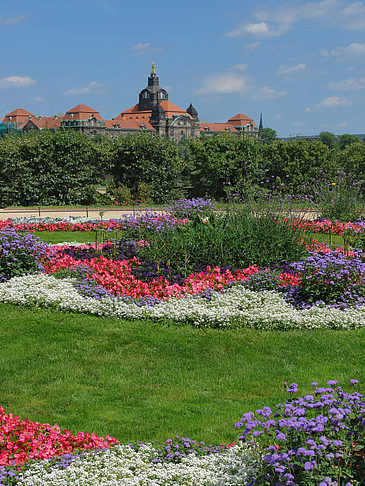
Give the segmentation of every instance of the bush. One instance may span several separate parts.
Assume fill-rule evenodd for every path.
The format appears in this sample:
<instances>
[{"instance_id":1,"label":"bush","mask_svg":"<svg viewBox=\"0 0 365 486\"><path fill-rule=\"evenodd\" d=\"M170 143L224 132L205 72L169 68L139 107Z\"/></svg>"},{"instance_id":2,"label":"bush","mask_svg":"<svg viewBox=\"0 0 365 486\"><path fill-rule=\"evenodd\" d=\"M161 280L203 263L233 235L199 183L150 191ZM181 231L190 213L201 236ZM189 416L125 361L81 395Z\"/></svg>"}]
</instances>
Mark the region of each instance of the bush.
<instances>
[{"instance_id":1,"label":"bush","mask_svg":"<svg viewBox=\"0 0 365 486\"><path fill-rule=\"evenodd\" d=\"M10 278L36 272L42 269L41 259L45 256L46 249L46 245L37 237L28 233L22 235L12 229L0 230L0 281L10 280Z\"/></svg>"}]
</instances>

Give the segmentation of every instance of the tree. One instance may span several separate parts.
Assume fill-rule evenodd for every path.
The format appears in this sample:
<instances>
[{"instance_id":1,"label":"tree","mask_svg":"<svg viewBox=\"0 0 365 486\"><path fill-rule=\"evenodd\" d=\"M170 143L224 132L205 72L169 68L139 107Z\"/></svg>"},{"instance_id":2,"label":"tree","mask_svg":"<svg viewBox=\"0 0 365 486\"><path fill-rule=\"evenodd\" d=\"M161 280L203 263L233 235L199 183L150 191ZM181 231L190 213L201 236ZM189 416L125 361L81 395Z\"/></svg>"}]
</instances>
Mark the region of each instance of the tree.
<instances>
[{"instance_id":1,"label":"tree","mask_svg":"<svg viewBox=\"0 0 365 486\"><path fill-rule=\"evenodd\" d=\"M336 149L338 146L338 142L337 138L332 132L324 131L319 134L319 139L321 142L329 147L329 149Z\"/></svg>"},{"instance_id":2,"label":"tree","mask_svg":"<svg viewBox=\"0 0 365 486\"><path fill-rule=\"evenodd\" d=\"M21 135L9 135L0 141L0 199L2 203L7 205L12 204L27 206L31 205L88 204L94 201L96 194L94 187L101 179L101 174L98 168L98 160L94 142L84 134L70 130L59 129L54 132L48 130L36 131Z\"/></svg>"},{"instance_id":3,"label":"tree","mask_svg":"<svg viewBox=\"0 0 365 486\"><path fill-rule=\"evenodd\" d=\"M292 194L303 194L306 185L319 177L325 173L331 173L335 170L333 161L329 158L330 151L327 146L318 142L304 139L291 139L287 141L277 140L267 145L263 145L263 167L267 171L262 186L271 188L273 182L280 185L283 191L288 191Z\"/></svg>"},{"instance_id":4,"label":"tree","mask_svg":"<svg viewBox=\"0 0 365 486\"><path fill-rule=\"evenodd\" d=\"M231 134L221 134L223 135L203 136L189 141L187 149L187 166L194 196L203 196L208 195L218 200L226 197L228 192L237 192L241 194L260 180L262 173L260 166L261 154L261 146L258 140L251 137L246 137L242 139Z\"/></svg>"},{"instance_id":5,"label":"tree","mask_svg":"<svg viewBox=\"0 0 365 486\"><path fill-rule=\"evenodd\" d=\"M259 136L263 143L270 143L277 138L277 134L275 130L268 127L267 127L260 130L260 134Z\"/></svg>"},{"instance_id":6,"label":"tree","mask_svg":"<svg viewBox=\"0 0 365 486\"><path fill-rule=\"evenodd\" d=\"M155 203L165 203L171 201L178 192L178 183L180 179L183 166L183 161L178 155L178 149L176 143L158 135L141 133L139 134L127 134L117 138L111 139L109 143L108 154L111 173L116 186L127 186L131 191L132 195L137 195L139 186L143 183L151 186L151 196Z\"/></svg>"},{"instance_id":7,"label":"tree","mask_svg":"<svg viewBox=\"0 0 365 486\"><path fill-rule=\"evenodd\" d=\"M359 137L356 135L346 134L344 134L340 136L339 135L338 142L340 150L342 150L346 148L348 146L352 144L360 141Z\"/></svg>"}]
</instances>

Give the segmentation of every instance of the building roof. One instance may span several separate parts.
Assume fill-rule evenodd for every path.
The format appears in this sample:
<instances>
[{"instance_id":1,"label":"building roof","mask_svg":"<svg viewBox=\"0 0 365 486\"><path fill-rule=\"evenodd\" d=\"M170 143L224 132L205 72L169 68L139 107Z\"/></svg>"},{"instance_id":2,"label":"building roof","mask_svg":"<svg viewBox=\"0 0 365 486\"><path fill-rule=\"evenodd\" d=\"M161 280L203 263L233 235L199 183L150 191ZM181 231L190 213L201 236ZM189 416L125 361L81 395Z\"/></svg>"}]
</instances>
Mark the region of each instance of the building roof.
<instances>
[{"instance_id":1,"label":"building roof","mask_svg":"<svg viewBox=\"0 0 365 486\"><path fill-rule=\"evenodd\" d=\"M230 118L227 123L233 126L247 126L247 124L252 123L253 126L256 126L255 122L249 117L241 113L238 114Z\"/></svg>"},{"instance_id":2,"label":"building roof","mask_svg":"<svg viewBox=\"0 0 365 486\"><path fill-rule=\"evenodd\" d=\"M126 130L141 130L143 124L145 128L144 129L154 131L154 129L147 119L138 119L117 117L113 120L105 120L105 128L118 128ZM115 127L118 123L119 127Z\"/></svg>"},{"instance_id":3,"label":"building roof","mask_svg":"<svg viewBox=\"0 0 365 486\"><path fill-rule=\"evenodd\" d=\"M231 125L227 123L214 123L200 122L200 131L208 131L208 127L210 132L222 132L229 131L233 133L237 132L233 125Z\"/></svg>"},{"instance_id":4,"label":"building roof","mask_svg":"<svg viewBox=\"0 0 365 486\"><path fill-rule=\"evenodd\" d=\"M130 108L124 111L114 119L126 118L130 118L129 119L133 118L138 119L145 118L149 119L151 116L152 110L140 111L138 109L138 103ZM172 118L173 114L188 116L186 117L192 118L191 115L181 108L167 100L159 100L161 106L165 112L166 118Z\"/></svg>"},{"instance_id":5,"label":"building roof","mask_svg":"<svg viewBox=\"0 0 365 486\"><path fill-rule=\"evenodd\" d=\"M65 120L75 119L78 120L87 120L92 117L94 117L98 120L103 120L99 112L95 110L84 104L80 104L67 111L63 118Z\"/></svg>"},{"instance_id":6,"label":"building roof","mask_svg":"<svg viewBox=\"0 0 365 486\"><path fill-rule=\"evenodd\" d=\"M23 123L29 120L29 117L34 117L35 115L24 109L18 108L9 113L8 112L2 121L2 122L7 123L5 122Z\"/></svg>"}]
</instances>

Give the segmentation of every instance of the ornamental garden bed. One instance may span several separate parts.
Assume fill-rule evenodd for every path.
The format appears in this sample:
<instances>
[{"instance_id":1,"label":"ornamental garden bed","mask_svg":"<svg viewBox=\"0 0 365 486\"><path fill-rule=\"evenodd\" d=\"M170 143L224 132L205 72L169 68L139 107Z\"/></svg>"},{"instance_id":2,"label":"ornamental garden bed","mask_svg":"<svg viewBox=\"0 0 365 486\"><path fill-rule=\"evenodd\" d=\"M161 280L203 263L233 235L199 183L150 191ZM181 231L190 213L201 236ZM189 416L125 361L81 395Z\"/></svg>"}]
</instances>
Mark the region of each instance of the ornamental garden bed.
<instances>
[{"instance_id":1,"label":"ornamental garden bed","mask_svg":"<svg viewBox=\"0 0 365 486\"><path fill-rule=\"evenodd\" d=\"M33 405L18 403L18 389L4 395L9 404L16 403L19 410L41 411L45 402L54 400L54 413L44 413L45 421L61 422L65 415L85 430L94 430L98 435L61 434L59 429L14 419L3 410L2 430L11 424L17 432L3 437L3 445L14 444L14 450L2 448L3 484L69 484L75 473L84 483L109 484L124 477L125 484L229 484L249 484L249 477L256 477L256 484L326 484L326 477L341 484L358 480L362 457L355 443L361 435L362 398L353 391L349 397L331 383L310 396L311 380L332 379L334 374L355 386L363 370L356 371L364 323L364 266L362 252L347 248L334 250L303 237L299 222L290 232L286 223L276 221L277 233L270 221L261 218L257 229L252 220L236 222L232 213L229 224L235 231L227 236L222 221L203 213L188 218L152 216L141 221L104 222L104 234L96 233L96 223L80 223L97 235L92 244L49 246L32 236L31 231L61 227L52 223L37 226L10 224L1 233L3 282L0 287L3 314L9 316L1 331L15 333L11 320L20 332L19 348L25 357L9 367L14 371L36 356L47 363L44 373L37 362L30 367L39 378L36 395L31 391L33 379L24 369L19 384L32 397ZM318 410L328 417L323 430L304 429L300 435L315 444L302 444L291 424L250 425L254 444L240 444L233 427L244 411L272 409L260 415L266 422L274 419L274 404L285 401L284 392L296 398L283 408L306 421L316 420ZM132 423L115 426L118 416L111 397L120 384L116 400ZM277 384L302 379L305 393L300 400L294 384L282 391ZM333 422L350 424L351 434L327 428ZM119 378L116 369L126 360L123 376L133 373L130 381ZM70 413L71 404L86 414L84 420ZM108 434L117 437L121 443L133 442L132 446L114 445ZM266 240L267 250L263 256L257 235ZM151 430L138 423L138 416L147 417ZM83 450L111 446L108 450L79 454ZM61 446L70 436L86 439L74 446L76 438ZM209 253L201 251L202 240L210 243ZM316 352L323 360L308 367ZM38 324L43 346L35 344ZM39 309L34 312L12 306L15 304ZM154 422L169 423L154 432ZM154 441L155 445L135 444L137 440ZM341 418L333 406L348 410ZM63 348L71 358L71 366L62 355ZM191 433L200 440L196 443L185 436ZM57 380L66 388L59 395ZM281 447L276 457L270 447ZM95 476L87 476L93 463ZM49 378L49 372L55 373L55 384ZM64 341L54 348L57 336ZM157 369L156 376L149 367L152 363ZM66 371L56 365L60 358Z\"/></svg>"}]
</instances>

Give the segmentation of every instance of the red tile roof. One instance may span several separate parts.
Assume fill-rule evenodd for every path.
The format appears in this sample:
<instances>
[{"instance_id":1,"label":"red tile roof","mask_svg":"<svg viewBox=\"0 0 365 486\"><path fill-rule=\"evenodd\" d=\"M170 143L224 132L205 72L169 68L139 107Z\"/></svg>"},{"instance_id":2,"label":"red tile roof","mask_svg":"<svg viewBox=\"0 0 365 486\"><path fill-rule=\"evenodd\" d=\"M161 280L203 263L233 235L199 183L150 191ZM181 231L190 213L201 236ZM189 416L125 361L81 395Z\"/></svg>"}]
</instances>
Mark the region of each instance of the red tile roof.
<instances>
[{"instance_id":1,"label":"red tile roof","mask_svg":"<svg viewBox=\"0 0 365 486\"><path fill-rule=\"evenodd\" d=\"M253 126L256 126L255 122L250 118L247 116L243 114L240 113L230 118L227 123L233 126L245 126L250 123L252 123Z\"/></svg>"},{"instance_id":2,"label":"red tile roof","mask_svg":"<svg viewBox=\"0 0 365 486\"><path fill-rule=\"evenodd\" d=\"M81 120L87 120L92 117L94 117L98 120L102 120L102 118L99 112L95 110L84 104L80 104L75 107L67 111L63 118L63 119L68 120L72 119Z\"/></svg>"},{"instance_id":3,"label":"red tile roof","mask_svg":"<svg viewBox=\"0 0 365 486\"><path fill-rule=\"evenodd\" d=\"M29 120L29 117L34 117L35 115L24 109L16 109L11 112L6 114L6 115L2 121L2 122L7 123L7 122L22 123Z\"/></svg>"},{"instance_id":4,"label":"red tile roof","mask_svg":"<svg viewBox=\"0 0 365 486\"><path fill-rule=\"evenodd\" d=\"M154 129L147 119L124 118L118 117L113 120L105 120L105 124L106 128L114 128L118 123L120 129L129 130L127 129L134 130L141 130L141 127L144 123L146 130L154 131Z\"/></svg>"},{"instance_id":5,"label":"red tile roof","mask_svg":"<svg viewBox=\"0 0 365 486\"><path fill-rule=\"evenodd\" d=\"M127 118L141 119L145 118L149 119L151 116L151 110L141 111L138 110L138 103L130 108L124 111L114 119ZM175 105L168 100L160 100L160 103L165 112L165 116L170 119L174 114L187 116L190 118L192 118L186 111L176 105Z\"/></svg>"},{"instance_id":6,"label":"red tile roof","mask_svg":"<svg viewBox=\"0 0 365 486\"><path fill-rule=\"evenodd\" d=\"M236 130L233 126L227 123L214 123L200 122L200 131L209 131L205 128L208 127L210 132L222 132L229 131L234 133Z\"/></svg>"}]
</instances>

